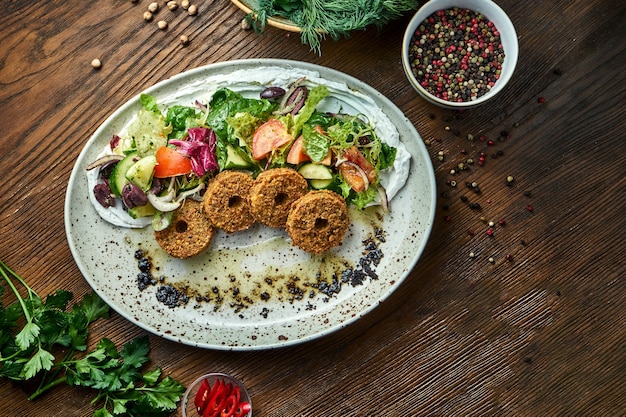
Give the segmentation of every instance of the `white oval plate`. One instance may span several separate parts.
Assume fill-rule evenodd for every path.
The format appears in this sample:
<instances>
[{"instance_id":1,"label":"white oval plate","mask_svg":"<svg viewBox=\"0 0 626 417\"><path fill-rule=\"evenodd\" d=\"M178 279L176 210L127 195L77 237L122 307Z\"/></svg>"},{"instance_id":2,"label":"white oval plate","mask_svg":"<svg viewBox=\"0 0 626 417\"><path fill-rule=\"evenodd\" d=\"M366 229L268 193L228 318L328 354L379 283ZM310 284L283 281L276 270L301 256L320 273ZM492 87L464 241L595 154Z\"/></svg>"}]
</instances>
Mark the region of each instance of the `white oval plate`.
<instances>
[{"instance_id":1,"label":"white oval plate","mask_svg":"<svg viewBox=\"0 0 626 417\"><path fill-rule=\"evenodd\" d=\"M323 255L313 256L292 246L285 231L256 225L248 231L228 235L219 231L207 251L191 259L174 259L163 252L153 238L151 228L141 229L120 228L102 220L90 202L86 168L98 155L114 134L119 134L132 121L140 107L138 95L113 113L91 137L78 157L69 181L65 204L65 228L71 252L82 274L97 294L121 315L137 325L155 334L180 343L206 348L229 350L255 350L291 345L315 339L346 326L365 315L397 289L416 264L425 246L433 224L436 201L436 190L434 173L427 150L414 126L393 103L377 91L355 78L328 68L295 61L263 59L231 61L204 66L178 75L159 83L144 92L155 96L158 103L192 105L195 100L206 103L217 88L227 86L246 94L258 94L269 73L276 73L276 83L280 85L304 76L332 85L342 85L348 94L333 93L329 106L352 114L363 113L378 127L386 120L393 130L410 155L410 169L404 186L395 192L389 212L383 215L380 208L372 207L360 212L351 208L351 225L343 244ZM141 291L137 283L138 262L135 256L139 248L151 260L154 283ZM367 271L360 262L368 254L371 274L351 275L349 282L341 282L346 270ZM158 300L158 296L169 292L175 294L176 307Z\"/></svg>"}]
</instances>

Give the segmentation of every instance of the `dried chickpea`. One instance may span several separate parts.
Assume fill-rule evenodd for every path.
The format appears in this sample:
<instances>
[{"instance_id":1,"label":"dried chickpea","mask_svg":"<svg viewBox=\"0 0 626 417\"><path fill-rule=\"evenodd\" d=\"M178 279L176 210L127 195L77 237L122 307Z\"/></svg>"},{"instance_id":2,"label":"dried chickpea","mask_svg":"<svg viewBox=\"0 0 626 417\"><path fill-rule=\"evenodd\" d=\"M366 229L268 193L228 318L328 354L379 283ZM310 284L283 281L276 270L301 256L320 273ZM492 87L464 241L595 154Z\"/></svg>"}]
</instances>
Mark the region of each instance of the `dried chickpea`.
<instances>
[{"instance_id":1,"label":"dried chickpea","mask_svg":"<svg viewBox=\"0 0 626 417\"><path fill-rule=\"evenodd\" d=\"M194 16L197 15L197 6L195 5L190 5L188 9L188 13L190 16Z\"/></svg>"},{"instance_id":2,"label":"dried chickpea","mask_svg":"<svg viewBox=\"0 0 626 417\"><path fill-rule=\"evenodd\" d=\"M189 44L189 39L187 35L181 35L179 39L181 44L181 45L185 46Z\"/></svg>"},{"instance_id":3,"label":"dried chickpea","mask_svg":"<svg viewBox=\"0 0 626 417\"><path fill-rule=\"evenodd\" d=\"M148 9L151 13L156 13L159 9L159 5L157 2L153 2L149 4Z\"/></svg>"},{"instance_id":4,"label":"dried chickpea","mask_svg":"<svg viewBox=\"0 0 626 417\"><path fill-rule=\"evenodd\" d=\"M153 18L153 14L149 11L145 11L143 15L143 19L146 21L151 21Z\"/></svg>"},{"instance_id":5,"label":"dried chickpea","mask_svg":"<svg viewBox=\"0 0 626 417\"><path fill-rule=\"evenodd\" d=\"M181 3L181 7L186 10L188 9L190 5L189 0L182 0Z\"/></svg>"},{"instance_id":6,"label":"dried chickpea","mask_svg":"<svg viewBox=\"0 0 626 417\"><path fill-rule=\"evenodd\" d=\"M168 25L168 24L165 20L161 20L157 22L157 25L160 30L164 30L167 29Z\"/></svg>"},{"instance_id":7,"label":"dried chickpea","mask_svg":"<svg viewBox=\"0 0 626 417\"><path fill-rule=\"evenodd\" d=\"M101 68L102 64L100 60L96 58L91 61L91 66L95 69L99 69Z\"/></svg>"},{"instance_id":8,"label":"dried chickpea","mask_svg":"<svg viewBox=\"0 0 626 417\"><path fill-rule=\"evenodd\" d=\"M178 3L175 1L168 1L167 4L168 9L172 10L173 11L177 9L178 7Z\"/></svg>"}]
</instances>

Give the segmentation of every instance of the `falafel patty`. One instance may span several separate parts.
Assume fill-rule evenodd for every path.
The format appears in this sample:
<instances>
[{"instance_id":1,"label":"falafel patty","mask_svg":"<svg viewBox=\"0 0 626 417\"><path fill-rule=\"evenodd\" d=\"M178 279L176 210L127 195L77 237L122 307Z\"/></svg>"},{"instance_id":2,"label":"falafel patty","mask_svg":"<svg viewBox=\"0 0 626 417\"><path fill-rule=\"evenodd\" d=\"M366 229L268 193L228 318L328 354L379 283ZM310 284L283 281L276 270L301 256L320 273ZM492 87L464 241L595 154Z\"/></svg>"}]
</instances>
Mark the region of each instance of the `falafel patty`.
<instances>
[{"instance_id":1,"label":"falafel patty","mask_svg":"<svg viewBox=\"0 0 626 417\"><path fill-rule=\"evenodd\" d=\"M222 229L228 233L232 233L247 229L254 224L255 220L250 213L250 206L248 200L250 189L254 181L250 174L239 171L225 170L220 173L214 178L209 183L203 198L203 204L204 212L214 226Z\"/></svg>"},{"instance_id":2,"label":"falafel patty","mask_svg":"<svg viewBox=\"0 0 626 417\"><path fill-rule=\"evenodd\" d=\"M327 190L311 191L293 203L286 224L286 229L294 244L307 252L318 254L322 253L340 244L350 224L348 209L345 200L337 193Z\"/></svg>"},{"instance_id":3,"label":"falafel patty","mask_svg":"<svg viewBox=\"0 0 626 417\"><path fill-rule=\"evenodd\" d=\"M284 227L287 220L292 203L304 195L308 192L308 184L305 178L295 170L288 168L274 168L263 172L256 178L250 190L249 199L251 214L258 222L267 226L277 228Z\"/></svg>"},{"instance_id":4,"label":"falafel patty","mask_svg":"<svg viewBox=\"0 0 626 417\"><path fill-rule=\"evenodd\" d=\"M203 212L202 204L194 200L188 199L174 212L171 224L164 230L154 232L155 239L162 248L170 255L177 258L188 258L199 254L209 246L214 232L214 227L209 221Z\"/></svg>"}]
</instances>

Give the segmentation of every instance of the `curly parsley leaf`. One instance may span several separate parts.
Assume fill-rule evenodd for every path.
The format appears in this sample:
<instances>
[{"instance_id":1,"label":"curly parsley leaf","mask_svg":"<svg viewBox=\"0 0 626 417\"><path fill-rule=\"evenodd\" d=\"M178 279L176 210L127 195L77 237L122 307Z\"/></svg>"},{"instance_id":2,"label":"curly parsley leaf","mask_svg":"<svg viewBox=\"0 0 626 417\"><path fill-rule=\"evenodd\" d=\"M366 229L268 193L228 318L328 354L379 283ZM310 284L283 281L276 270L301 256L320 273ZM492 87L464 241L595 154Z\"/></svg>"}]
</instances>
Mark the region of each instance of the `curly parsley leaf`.
<instances>
[{"instance_id":1,"label":"curly parsley leaf","mask_svg":"<svg viewBox=\"0 0 626 417\"><path fill-rule=\"evenodd\" d=\"M38 377L42 382L29 399L33 399L61 383L92 388L97 392L92 404L101 403L102 407L94 411L94 416L168 416L174 411L186 388L170 377L162 378L160 368L142 373L141 367L149 360L149 342L147 337L140 337L125 344L119 352L115 344L107 338L100 340L95 349L76 357L76 352L87 351L88 326L97 319L107 317L110 309L98 296L92 293L86 295L68 311L68 306L74 296L69 291L59 290L42 300L27 284L23 279L0 261L0 281L4 280L18 300L7 306L0 304L0 377L23 381ZM53 354L57 346L63 346L67 356L58 361ZM15 280L27 289L27 295L23 297L17 289ZM4 295L5 287L0 285L0 297Z\"/></svg>"},{"instance_id":2,"label":"curly parsley leaf","mask_svg":"<svg viewBox=\"0 0 626 417\"><path fill-rule=\"evenodd\" d=\"M24 379L29 379L34 377L39 371L44 370L50 370L54 364L55 357L49 352L39 347L36 352L26 363L22 369L22 372Z\"/></svg>"}]
</instances>

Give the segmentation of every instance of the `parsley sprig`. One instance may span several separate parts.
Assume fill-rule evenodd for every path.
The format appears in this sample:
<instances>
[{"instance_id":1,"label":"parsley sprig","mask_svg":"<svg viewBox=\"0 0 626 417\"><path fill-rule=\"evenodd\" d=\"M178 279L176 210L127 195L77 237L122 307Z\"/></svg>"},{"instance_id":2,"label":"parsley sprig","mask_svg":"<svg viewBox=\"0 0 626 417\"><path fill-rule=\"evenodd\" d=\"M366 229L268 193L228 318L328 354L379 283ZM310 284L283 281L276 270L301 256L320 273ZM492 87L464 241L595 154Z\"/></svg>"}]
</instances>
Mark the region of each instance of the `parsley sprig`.
<instances>
[{"instance_id":1,"label":"parsley sprig","mask_svg":"<svg viewBox=\"0 0 626 417\"><path fill-rule=\"evenodd\" d=\"M0 302L0 377L24 382L38 377L39 383L36 389L28 398L32 400L60 384L92 388L98 393L91 403L102 407L94 411L94 417L127 416L169 416L176 408L185 390L184 386L169 376L162 378L162 371L159 367L142 373L142 368L149 360L149 341L147 337L139 337L125 344L120 351L110 339L103 338L92 352L87 350L88 326L99 318L108 318L109 308L95 293L88 293L78 302L67 308L74 297L70 291L59 290L43 299L17 274L0 261L0 275L18 300L6 306ZM22 296L16 284L21 284L27 293ZM0 285L0 297L4 296L5 286ZM59 360L55 355L64 355Z\"/></svg>"}]
</instances>

